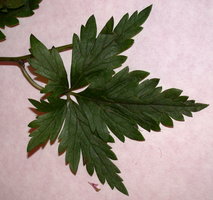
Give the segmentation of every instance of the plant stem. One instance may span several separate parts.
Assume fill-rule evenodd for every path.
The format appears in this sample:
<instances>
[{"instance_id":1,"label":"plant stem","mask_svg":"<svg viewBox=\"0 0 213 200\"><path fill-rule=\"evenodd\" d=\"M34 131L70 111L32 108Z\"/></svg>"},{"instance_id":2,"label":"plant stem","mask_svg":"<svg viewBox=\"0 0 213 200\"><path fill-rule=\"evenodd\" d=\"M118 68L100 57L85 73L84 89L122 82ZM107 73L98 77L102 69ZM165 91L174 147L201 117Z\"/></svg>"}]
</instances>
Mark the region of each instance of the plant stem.
<instances>
[{"instance_id":1,"label":"plant stem","mask_svg":"<svg viewBox=\"0 0 213 200\"><path fill-rule=\"evenodd\" d=\"M0 57L0 65L2 61L3 62L10 62L10 64L18 65L20 68L24 76L32 86L39 90L42 90L43 88L43 87L39 85L32 79L28 73L25 68L25 63L28 62L28 59L33 57L32 54L30 54L26 55L17 57ZM72 44L67 44L69 45L65 45L57 47L55 48L59 51L57 52L62 52L67 50L71 50L73 46Z\"/></svg>"},{"instance_id":2,"label":"plant stem","mask_svg":"<svg viewBox=\"0 0 213 200\"><path fill-rule=\"evenodd\" d=\"M42 90L43 88L43 87L37 84L30 76L27 71L26 71L24 62L19 61L18 64L19 62L19 66L24 76L30 84L34 87L39 90Z\"/></svg>"},{"instance_id":3,"label":"plant stem","mask_svg":"<svg viewBox=\"0 0 213 200\"><path fill-rule=\"evenodd\" d=\"M10 61L14 62L18 62L21 61L25 63L26 61L27 63L28 59L33 57L32 54L30 54L26 55L17 57L0 57L0 62L12 62ZM59 51L57 52L61 52L72 49L73 45L71 44L67 44L69 45L65 45L57 47L55 48Z\"/></svg>"}]
</instances>

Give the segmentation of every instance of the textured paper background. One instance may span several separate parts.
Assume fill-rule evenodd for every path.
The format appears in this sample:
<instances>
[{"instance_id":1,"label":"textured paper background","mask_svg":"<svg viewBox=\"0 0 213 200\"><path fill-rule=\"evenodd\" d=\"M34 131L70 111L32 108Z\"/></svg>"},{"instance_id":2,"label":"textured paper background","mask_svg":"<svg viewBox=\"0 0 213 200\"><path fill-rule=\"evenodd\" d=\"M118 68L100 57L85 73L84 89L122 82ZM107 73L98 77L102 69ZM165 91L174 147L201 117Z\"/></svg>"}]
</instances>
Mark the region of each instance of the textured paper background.
<instances>
[{"instance_id":1,"label":"textured paper background","mask_svg":"<svg viewBox=\"0 0 213 200\"><path fill-rule=\"evenodd\" d=\"M26 148L29 139L27 124L35 118L35 114L28 108L32 107L26 98L34 98L39 99L41 96L38 91L28 84L16 66L0 66L0 149L0 199L9 200L13 199L20 200L39 200L43 199L50 200L128 200L213 200L213 139L212 135L213 125L212 105L199 113L195 113L193 118L186 118L185 122L175 122L175 128L171 129L163 127L160 133L142 131L147 141L142 143L131 141L127 139L125 144L118 141L112 146L119 159L115 163L121 169L124 182L129 191L130 197L125 196L115 190L111 191L108 185L100 185L101 191L97 193L87 182L99 183L97 176L90 177L80 162L78 174L74 176L64 162L64 155L58 157L57 150L57 142L53 145L47 144L45 148L38 151L27 159ZM49 47L63 45L71 42L73 33L79 33L80 25L85 23L90 15L95 14L99 30L113 14L117 22L126 12L132 13L136 10L140 10L153 3L153 10L148 20L144 25L144 30L136 37L134 46L124 54L130 56L124 65L129 65L131 70L138 69L145 70L151 73L150 77L156 77L161 79L160 84L166 89L170 87L176 87L184 90L184 94L199 102L213 104L213 15L213 0L180 0L176 1L166 0L157 1L151 0L128 0L124 1L118 0L69 0L44 0L33 17L20 19L20 26L4 29L8 39L0 45L0 56L17 56L27 54L29 46L29 37L31 32ZM71 53L67 52L62 54L67 71L70 67Z\"/></svg>"}]
</instances>

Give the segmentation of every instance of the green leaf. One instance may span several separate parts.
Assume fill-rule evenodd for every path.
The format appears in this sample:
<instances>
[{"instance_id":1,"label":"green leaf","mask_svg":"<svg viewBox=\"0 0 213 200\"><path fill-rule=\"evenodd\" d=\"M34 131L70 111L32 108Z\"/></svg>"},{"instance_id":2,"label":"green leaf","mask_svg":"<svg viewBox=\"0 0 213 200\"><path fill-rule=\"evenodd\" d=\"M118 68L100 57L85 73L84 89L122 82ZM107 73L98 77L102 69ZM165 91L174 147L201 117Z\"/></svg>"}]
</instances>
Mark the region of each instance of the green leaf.
<instances>
[{"instance_id":1,"label":"green leaf","mask_svg":"<svg viewBox=\"0 0 213 200\"><path fill-rule=\"evenodd\" d=\"M94 130L98 131L97 127L94 125L98 117L104 129L105 125L123 142L125 136L135 140L144 140L144 139L138 130L138 125L148 131L152 130L155 131L160 131L160 123L165 126L173 127L173 123L172 119L180 121L184 120L183 114L190 117L192 112L196 112L203 109L208 105L197 103L191 100L187 100L188 97L180 96L182 91L174 88L166 90L162 92L162 88L157 86L159 79L142 80L149 74L143 71L135 71L129 72L128 66L113 76L112 76L111 72L101 74L86 90L76 95L80 106L84 108L84 111ZM100 110L96 115L92 114L96 110Z\"/></svg>"},{"instance_id":2,"label":"green leaf","mask_svg":"<svg viewBox=\"0 0 213 200\"><path fill-rule=\"evenodd\" d=\"M0 0L0 6L1 8L1 4L3 8L4 7L12 9L18 8L24 5L26 1L27 0L3 0L2 4L1 2Z\"/></svg>"},{"instance_id":3,"label":"green leaf","mask_svg":"<svg viewBox=\"0 0 213 200\"><path fill-rule=\"evenodd\" d=\"M91 175L94 170L96 171L98 177L103 185L106 179L111 188L117 187L116 188L125 194L128 194L126 189L122 182L122 179L116 174L121 172L109 159L117 159L113 152L111 151L111 147L104 142L91 131L87 118L84 115L80 107L75 103L69 100L68 105L67 114L64 126L62 131L59 137L60 142L59 149L59 153L66 151L66 162L70 164L70 169L76 174L80 158L80 152L82 152L84 163L87 167L88 171Z\"/></svg>"},{"instance_id":4,"label":"green leaf","mask_svg":"<svg viewBox=\"0 0 213 200\"><path fill-rule=\"evenodd\" d=\"M114 21L112 17L104 27L98 36L96 37L97 32L95 16L91 16L88 20L85 26L81 26L81 33L79 38L75 33L73 36L73 49L72 54L71 77L71 85L72 89L77 89L85 86L89 84L95 77L99 75L102 71L109 70L113 71L113 69L120 67L126 60L127 57L119 54L131 47L134 41L131 38L133 37L142 30L141 26L145 21L149 15L151 10L151 5L140 12L141 13L135 12L130 18L127 13L113 30Z\"/></svg>"},{"instance_id":5,"label":"green leaf","mask_svg":"<svg viewBox=\"0 0 213 200\"><path fill-rule=\"evenodd\" d=\"M111 151L111 147L104 142L91 131L87 118L84 115L81 108L77 104L72 101L68 101L68 105L66 118L64 126L59 137L60 142L59 149L59 153L66 151L66 162L70 164L70 169L76 174L80 158L80 152L82 152L83 158L89 173L92 175L92 172L95 170L100 181L103 185L106 180L113 190L114 186L120 191L127 195L128 193L126 189L122 182L122 179L116 174L121 172L111 161L110 159L117 159L113 152Z\"/></svg>"},{"instance_id":6,"label":"green leaf","mask_svg":"<svg viewBox=\"0 0 213 200\"><path fill-rule=\"evenodd\" d=\"M80 37L75 34L73 36L73 46L71 76L71 88L68 87L67 75L62 61L56 49L49 50L39 41L33 36L31 36L31 50L33 57L30 61L30 63L40 75L46 77L49 81L42 92L53 94L46 101L42 100L39 102L35 100L30 100L37 110L44 113L28 125L36 129L30 134L31 139L28 145L28 151L42 144L45 144L49 139L53 141L58 137L60 143L58 148L59 154L65 152L65 159L71 170L76 175L82 154L83 163L86 167L87 171L91 176L95 171L102 185L107 182L112 189L116 188L123 193L129 195L122 179L119 175L120 171L111 161L117 159L108 143L114 142L113 134L124 143L126 137L134 140L141 141L145 140L139 129L139 126L148 131L161 131L161 124L168 127L173 127L173 120L183 121L185 116L192 117L192 112L196 112L201 110L209 105L197 103L193 100L188 100L188 96L181 96L182 90L173 88L162 91L162 87L158 87L159 79L154 78L150 79L146 79L149 73L144 71L138 70L129 72L129 68L127 67L115 73L114 69L121 66L127 57L119 55L133 44L132 36L133 37L142 30L141 26L147 18L151 10L151 5L140 12L136 12L129 17L126 13L115 28L113 17L108 21L98 36L95 17L91 16L88 20L85 26L81 26L81 32ZM73 90L89 85L86 89L78 93L73 92ZM70 95L74 95L78 103L71 100ZM67 95L67 100L60 99L60 95Z\"/></svg>"},{"instance_id":7,"label":"green leaf","mask_svg":"<svg viewBox=\"0 0 213 200\"><path fill-rule=\"evenodd\" d=\"M123 181L118 174L120 171L112 162L111 160L116 160L117 158L113 152L111 151L111 147L106 143L99 137L91 131L88 121L84 114L83 110L77 104L70 100L66 101L66 100L51 98L49 102L43 101L39 102L35 100L30 99L30 102L36 107L39 112L46 112L28 125L32 128L36 128L30 135L31 138L27 148L28 152L32 150L36 147L47 142L49 139L53 142L57 137L60 131L59 141L60 141L59 149L59 153L67 152L65 157L66 161L69 165L72 172L76 174L80 159L80 153L82 153L83 159L86 166L89 174L92 175L95 170L98 177L102 184L104 184L106 180L111 188L116 188L124 194L128 195L128 193L122 181Z\"/></svg>"},{"instance_id":8,"label":"green leaf","mask_svg":"<svg viewBox=\"0 0 213 200\"><path fill-rule=\"evenodd\" d=\"M6 40L4 39L6 38L4 34L0 31L0 41L2 40Z\"/></svg>"},{"instance_id":9,"label":"green leaf","mask_svg":"<svg viewBox=\"0 0 213 200\"><path fill-rule=\"evenodd\" d=\"M39 116L38 116L36 120L32 121L28 126L34 129L32 133L30 135L31 138L28 145L27 150L29 152L36 147L42 144L44 144L50 139L51 142L55 141L61 129L66 113L66 100L49 98L49 102L43 101L39 102L35 100L31 99L29 100L35 107L39 112L45 113Z\"/></svg>"},{"instance_id":10,"label":"green leaf","mask_svg":"<svg viewBox=\"0 0 213 200\"><path fill-rule=\"evenodd\" d=\"M34 69L35 67L37 73L44 77L48 79L48 83L45 87L41 92L44 93L53 93L55 97L56 96L60 95L68 90L68 83L66 70L65 70L63 62L58 52L54 47L50 50L47 49L35 36L31 35L30 39L31 47L30 52L32 53L33 57L33 58L29 60L29 62Z\"/></svg>"},{"instance_id":11,"label":"green leaf","mask_svg":"<svg viewBox=\"0 0 213 200\"><path fill-rule=\"evenodd\" d=\"M87 89L82 92L75 94L78 102L78 105L71 100L66 101L61 99L49 99L49 103L45 101L38 102L34 100L30 100L33 105L41 112L48 112L35 120L28 125L33 128L37 128L31 135L31 139L28 146L28 152L40 144L45 143L48 139L55 140L61 130L59 137L60 144L59 147L59 153L67 152L65 158L73 173L77 173L81 153L88 172L91 176L95 171L102 185L106 180L112 189L115 187L124 194L128 194L126 189L117 173L121 173L118 169L109 159L117 159L111 148L107 143L112 141L108 127L122 142L127 137L134 140L143 141L144 139L138 129L138 125L149 131L151 130L160 131L160 123L169 127L173 126L172 118L178 120L183 120L183 115L191 116L191 112L199 111L208 105L196 103L185 96L180 96L182 91L174 88L166 90L162 92L162 88L157 86L159 79L151 79L143 80L150 74L141 70L129 72L127 67L112 76L112 72L105 72L90 85Z\"/></svg>"},{"instance_id":12,"label":"green leaf","mask_svg":"<svg viewBox=\"0 0 213 200\"><path fill-rule=\"evenodd\" d=\"M2 4L0 0L0 28L5 28L5 26L15 26L19 24L19 20L16 18L21 17L28 17L33 15L34 14L33 10L38 8L41 1L42 0L6 0L8 1L3 1L3 3Z\"/></svg>"}]
</instances>

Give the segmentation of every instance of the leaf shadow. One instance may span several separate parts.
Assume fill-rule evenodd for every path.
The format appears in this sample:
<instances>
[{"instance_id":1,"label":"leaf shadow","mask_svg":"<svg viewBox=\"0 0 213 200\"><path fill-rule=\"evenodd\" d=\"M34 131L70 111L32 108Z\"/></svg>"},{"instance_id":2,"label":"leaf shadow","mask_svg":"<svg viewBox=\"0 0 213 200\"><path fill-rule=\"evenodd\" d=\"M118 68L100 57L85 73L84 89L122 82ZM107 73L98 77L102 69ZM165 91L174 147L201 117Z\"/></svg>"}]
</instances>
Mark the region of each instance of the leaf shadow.
<instances>
[{"instance_id":1,"label":"leaf shadow","mask_svg":"<svg viewBox=\"0 0 213 200\"><path fill-rule=\"evenodd\" d=\"M29 64L24 67L35 77L32 77L32 79L33 79L40 82L44 84L47 84L48 83L48 79L36 73L36 69L35 69L30 65ZM13 61L1 61L0 64L1 65L15 66L19 68L21 71L21 67L16 60L15 62Z\"/></svg>"},{"instance_id":2,"label":"leaf shadow","mask_svg":"<svg viewBox=\"0 0 213 200\"><path fill-rule=\"evenodd\" d=\"M27 67L29 71L33 76L34 74L34 80L38 81L42 83L47 84L48 83L48 79L42 76L37 73L36 74L36 69L35 69L30 65L27 66Z\"/></svg>"},{"instance_id":3,"label":"leaf shadow","mask_svg":"<svg viewBox=\"0 0 213 200\"><path fill-rule=\"evenodd\" d=\"M35 77L34 79L43 83L47 83L48 80L36 73L34 68L29 65L27 67L30 73L34 75ZM36 147L31 151L29 152L27 152L27 158L29 158L33 155L40 149L44 149L44 148L48 142L47 140L47 142ZM17 62L9 61L2 61L1 60L0 65L10 65L15 66L19 68L21 71L20 66ZM36 116L40 116L44 114L45 113L40 112L34 108L29 108L32 112L36 114ZM44 94L41 98L42 100L47 99L47 97L50 95L48 94ZM30 134L37 128L30 128L28 132ZM55 141L49 143L51 144L51 145L55 143Z\"/></svg>"},{"instance_id":4,"label":"leaf shadow","mask_svg":"<svg viewBox=\"0 0 213 200\"><path fill-rule=\"evenodd\" d=\"M4 42L6 39L6 37L2 39L0 39L0 42Z\"/></svg>"}]
</instances>

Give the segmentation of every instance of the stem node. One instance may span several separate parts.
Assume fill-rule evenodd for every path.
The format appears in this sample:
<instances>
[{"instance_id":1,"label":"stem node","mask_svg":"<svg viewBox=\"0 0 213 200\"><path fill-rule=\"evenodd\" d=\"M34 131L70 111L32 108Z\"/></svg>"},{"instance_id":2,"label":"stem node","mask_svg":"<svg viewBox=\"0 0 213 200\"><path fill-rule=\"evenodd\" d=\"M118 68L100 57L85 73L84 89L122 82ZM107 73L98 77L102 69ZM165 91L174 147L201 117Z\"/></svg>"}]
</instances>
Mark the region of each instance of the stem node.
<instances>
[{"instance_id":1,"label":"stem node","mask_svg":"<svg viewBox=\"0 0 213 200\"><path fill-rule=\"evenodd\" d=\"M28 59L33 57L32 54L30 54L26 55L17 57L0 57L0 64L1 66L1 62L10 62L14 64L19 66L24 76L32 86L39 90L42 90L43 88L43 87L39 85L32 79L28 73L25 68L25 63L28 62ZM66 50L71 50L73 46L72 44L67 44L69 45L65 45L57 47L55 48L59 51L58 52L68 51Z\"/></svg>"}]
</instances>

